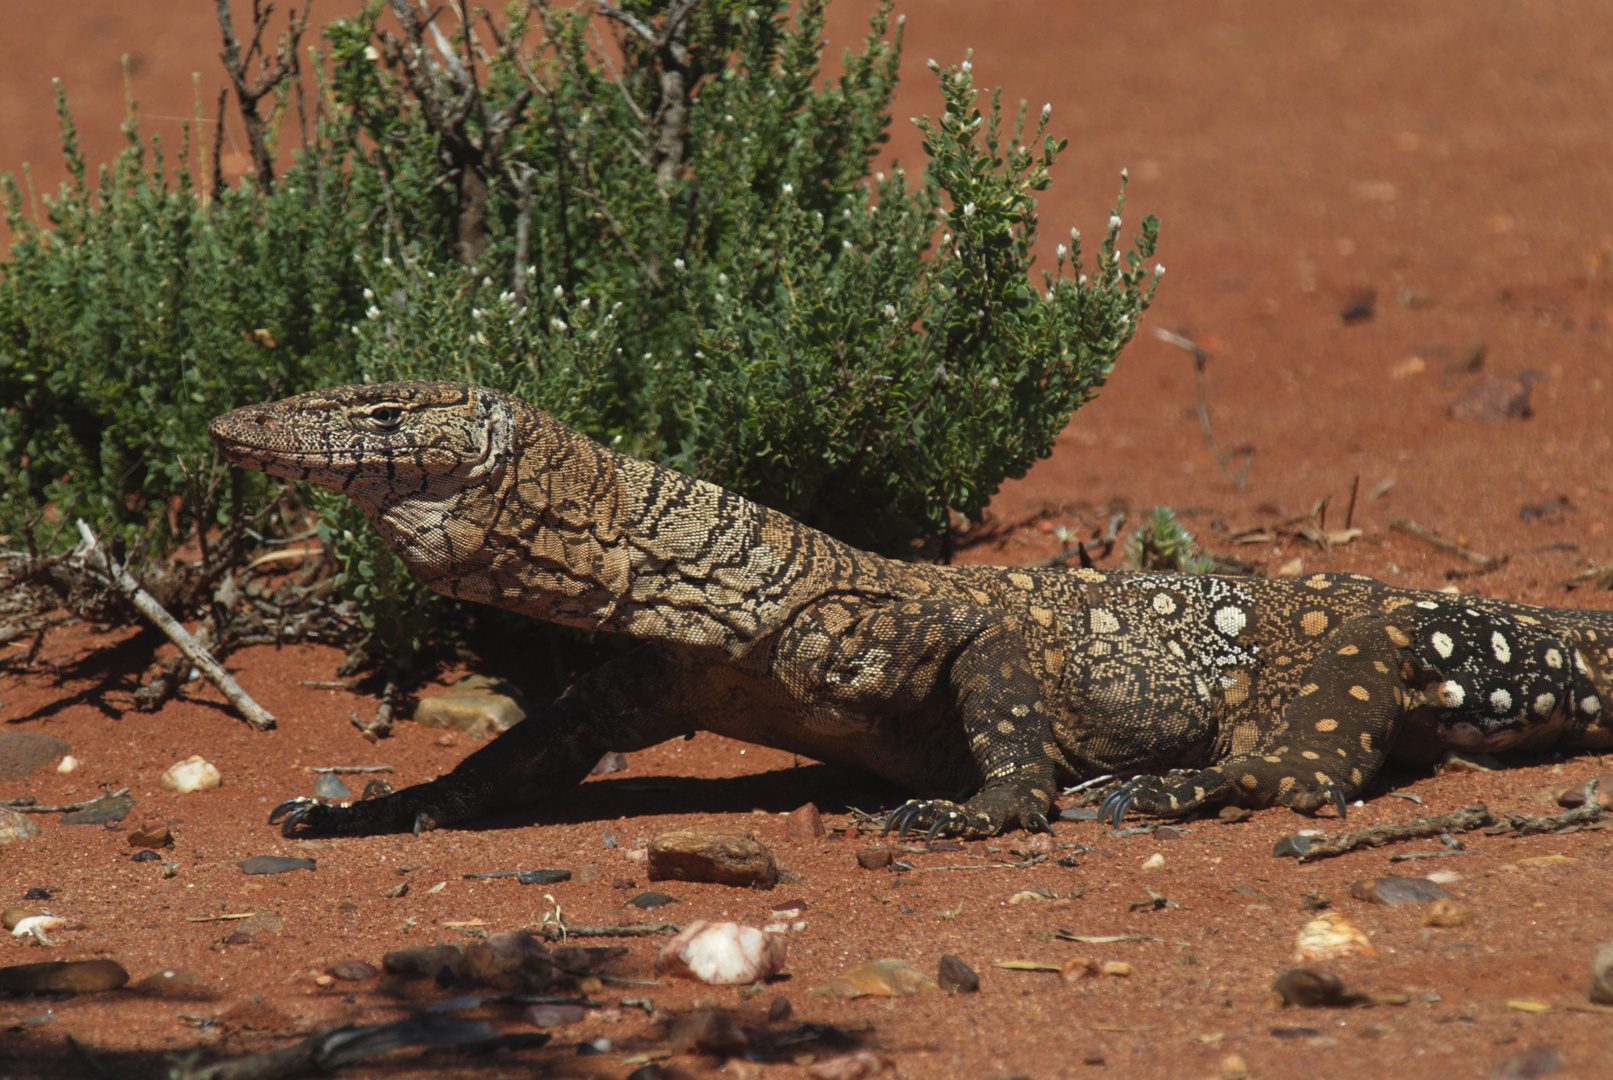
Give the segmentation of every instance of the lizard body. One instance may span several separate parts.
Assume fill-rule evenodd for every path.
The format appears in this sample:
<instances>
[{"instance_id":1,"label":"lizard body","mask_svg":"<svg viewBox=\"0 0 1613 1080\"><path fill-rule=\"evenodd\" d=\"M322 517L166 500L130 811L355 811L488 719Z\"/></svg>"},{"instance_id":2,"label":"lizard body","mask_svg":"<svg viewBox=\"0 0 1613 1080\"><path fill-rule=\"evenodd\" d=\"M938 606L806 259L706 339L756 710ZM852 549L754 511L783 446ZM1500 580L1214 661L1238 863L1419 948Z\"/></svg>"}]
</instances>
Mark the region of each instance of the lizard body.
<instances>
[{"instance_id":1,"label":"lizard body","mask_svg":"<svg viewBox=\"0 0 1613 1080\"><path fill-rule=\"evenodd\" d=\"M1316 575L1295 580L911 564L863 552L712 484L608 450L512 396L466 384L413 382L328 389L219 416L209 431L225 455L241 465L350 494L413 572L436 591L576 627L625 633L643 644L582 677L560 698L433 781L342 808L295 800L278 809L290 831L348 834L440 827L555 795L580 782L603 751L639 749L699 729L869 770L920 795L892 820L953 835L987 836L1012 827L1044 827L1056 785L1108 772L1139 773L1114 807L1170 816L1220 801L1311 810L1354 797L1390 756L1425 761L1444 749L1613 748L1613 613L1554 609L1395 588L1357 574Z\"/></svg>"}]
</instances>

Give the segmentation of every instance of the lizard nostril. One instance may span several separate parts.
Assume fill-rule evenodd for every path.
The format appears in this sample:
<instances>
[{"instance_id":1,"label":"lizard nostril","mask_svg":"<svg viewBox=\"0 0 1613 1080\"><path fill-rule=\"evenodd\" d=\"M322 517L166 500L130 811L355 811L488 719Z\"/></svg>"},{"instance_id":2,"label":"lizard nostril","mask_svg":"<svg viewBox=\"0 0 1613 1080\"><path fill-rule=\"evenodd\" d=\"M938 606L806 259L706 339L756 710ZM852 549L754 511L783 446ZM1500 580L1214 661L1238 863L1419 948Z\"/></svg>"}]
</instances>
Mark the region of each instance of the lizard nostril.
<instances>
[{"instance_id":1,"label":"lizard nostril","mask_svg":"<svg viewBox=\"0 0 1613 1080\"><path fill-rule=\"evenodd\" d=\"M251 418L251 422L262 428L266 428L272 430L277 430L280 426L279 422L270 413L258 413Z\"/></svg>"}]
</instances>

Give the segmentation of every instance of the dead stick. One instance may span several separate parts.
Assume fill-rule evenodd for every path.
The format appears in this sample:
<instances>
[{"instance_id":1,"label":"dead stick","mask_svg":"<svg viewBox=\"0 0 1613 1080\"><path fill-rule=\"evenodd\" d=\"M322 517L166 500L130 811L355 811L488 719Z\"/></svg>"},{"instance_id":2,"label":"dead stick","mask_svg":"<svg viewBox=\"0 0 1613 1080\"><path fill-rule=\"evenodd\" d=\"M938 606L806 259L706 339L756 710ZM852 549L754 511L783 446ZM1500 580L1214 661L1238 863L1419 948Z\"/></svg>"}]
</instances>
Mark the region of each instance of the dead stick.
<instances>
[{"instance_id":1,"label":"dead stick","mask_svg":"<svg viewBox=\"0 0 1613 1080\"><path fill-rule=\"evenodd\" d=\"M543 935L550 940L560 940L567 937L636 937L660 935L668 936L675 935L683 929L683 925L669 922L658 924L643 924L608 926L568 926L560 927L550 924L542 928Z\"/></svg>"},{"instance_id":2,"label":"dead stick","mask_svg":"<svg viewBox=\"0 0 1613 1080\"><path fill-rule=\"evenodd\" d=\"M126 787L82 802L68 804L46 805L37 804L32 796L26 796L14 799L0 800L0 806L22 813L70 813L89 808L104 800L116 798L126 794L130 789Z\"/></svg>"},{"instance_id":3,"label":"dead stick","mask_svg":"<svg viewBox=\"0 0 1613 1080\"><path fill-rule=\"evenodd\" d=\"M169 637L191 663L218 688L237 709L252 728L261 731L272 730L276 725L275 718L255 702L194 638L164 609L160 603L140 586L124 567L116 565L102 548L87 524L80 518L77 523L82 539L82 559L92 571L110 581L136 609Z\"/></svg>"},{"instance_id":4,"label":"dead stick","mask_svg":"<svg viewBox=\"0 0 1613 1080\"><path fill-rule=\"evenodd\" d=\"M1359 474L1355 474L1352 480L1344 527L1346 531L1351 528L1353 520L1353 514L1356 504L1360 478Z\"/></svg>"},{"instance_id":5,"label":"dead stick","mask_svg":"<svg viewBox=\"0 0 1613 1080\"><path fill-rule=\"evenodd\" d=\"M1409 519L1401 518L1391 522L1391 527L1423 540L1436 548L1448 552L1487 569L1492 569L1507 561L1510 556L1487 556L1448 539L1435 532Z\"/></svg>"},{"instance_id":6,"label":"dead stick","mask_svg":"<svg viewBox=\"0 0 1613 1080\"><path fill-rule=\"evenodd\" d=\"M394 766L388 765L359 766L341 766L311 767L310 771L315 773L330 774L340 773L353 774L376 773L388 773L395 772Z\"/></svg>"},{"instance_id":7,"label":"dead stick","mask_svg":"<svg viewBox=\"0 0 1613 1080\"><path fill-rule=\"evenodd\" d=\"M1313 844L1297 858L1299 862L1307 862L1342 854L1360 847L1374 847L1397 841L1424 838L1441 834L1465 832L1495 824L1496 820L1483 803L1448 814L1418 818L1406 823L1382 825L1329 837Z\"/></svg>"}]
</instances>

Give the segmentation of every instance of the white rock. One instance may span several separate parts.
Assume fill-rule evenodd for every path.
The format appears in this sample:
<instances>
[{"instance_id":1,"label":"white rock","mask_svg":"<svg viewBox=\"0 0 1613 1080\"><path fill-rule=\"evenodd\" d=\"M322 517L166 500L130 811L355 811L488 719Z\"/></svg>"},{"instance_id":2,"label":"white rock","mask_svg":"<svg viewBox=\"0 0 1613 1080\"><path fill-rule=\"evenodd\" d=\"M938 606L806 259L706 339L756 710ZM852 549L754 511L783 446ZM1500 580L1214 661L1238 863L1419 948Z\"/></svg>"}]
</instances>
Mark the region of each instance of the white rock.
<instances>
[{"instance_id":1,"label":"white rock","mask_svg":"<svg viewBox=\"0 0 1613 1080\"><path fill-rule=\"evenodd\" d=\"M40 944L48 946L55 944L46 935L47 931L61 929L67 925L66 920L56 916L45 914L24 918L18 922L11 932L15 938L33 938Z\"/></svg>"},{"instance_id":2,"label":"white rock","mask_svg":"<svg viewBox=\"0 0 1613 1080\"><path fill-rule=\"evenodd\" d=\"M1142 869L1147 870L1163 869L1165 865L1165 859L1163 855L1159 853L1154 853L1142 863Z\"/></svg>"},{"instance_id":3,"label":"white rock","mask_svg":"<svg viewBox=\"0 0 1613 1080\"><path fill-rule=\"evenodd\" d=\"M76 770L81 762L72 755L65 755L57 767L57 772L64 775L70 774Z\"/></svg>"},{"instance_id":4,"label":"white rock","mask_svg":"<svg viewBox=\"0 0 1613 1080\"><path fill-rule=\"evenodd\" d=\"M658 971L714 985L748 984L775 974L784 966L787 943L778 935L730 922L695 920L689 924L662 949L655 962Z\"/></svg>"},{"instance_id":5,"label":"white rock","mask_svg":"<svg viewBox=\"0 0 1613 1080\"><path fill-rule=\"evenodd\" d=\"M198 755L194 755L171 766L162 774L161 782L164 787L183 794L215 788L221 784L221 775L215 766Z\"/></svg>"}]
</instances>

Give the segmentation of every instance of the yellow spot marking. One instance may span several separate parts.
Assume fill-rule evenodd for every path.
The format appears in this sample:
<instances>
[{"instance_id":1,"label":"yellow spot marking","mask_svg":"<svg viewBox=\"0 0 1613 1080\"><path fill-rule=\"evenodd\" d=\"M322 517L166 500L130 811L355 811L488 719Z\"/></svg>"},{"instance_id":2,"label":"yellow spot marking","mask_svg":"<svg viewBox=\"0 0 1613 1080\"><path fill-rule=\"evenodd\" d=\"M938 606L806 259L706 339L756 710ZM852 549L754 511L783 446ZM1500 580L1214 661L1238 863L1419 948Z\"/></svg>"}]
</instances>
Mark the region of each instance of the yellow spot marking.
<instances>
[{"instance_id":1,"label":"yellow spot marking","mask_svg":"<svg viewBox=\"0 0 1613 1080\"><path fill-rule=\"evenodd\" d=\"M1531 626L1540 625L1538 620L1528 615L1518 614L1513 616L1516 621L1522 624Z\"/></svg>"},{"instance_id":2,"label":"yellow spot marking","mask_svg":"<svg viewBox=\"0 0 1613 1080\"><path fill-rule=\"evenodd\" d=\"M1034 606L1029 609L1032 617L1037 623L1044 627L1051 627L1053 619L1053 612L1049 609Z\"/></svg>"},{"instance_id":3,"label":"yellow spot marking","mask_svg":"<svg viewBox=\"0 0 1613 1080\"><path fill-rule=\"evenodd\" d=\"M1203 800L1206 794L1204 788L1195 785L1194 792L1194 796L1196 800Z\"/></svg>"},{"instance_id":4,"label":"yellow spot marking","mask_svg":"<svg viewBox=\"0 0 1613 1080\"><path fill-rule=\"evenodd\" d=\"M1254 775L1246 773L1238 779L1238 783L1244 788L1252 791L1258 787L1259 781Z\"/></svg>"},{"instance_id":5,"label":"yellow spot marking","mask_svg":"<svg viewBox=\"0 0 1613 1080\"><path fill-rule=\"evenodd\" d=\"M1307 760L1319 760L1320 755L1313 751L1306 750L1300 755Z\"/></svg>"},{"instance_id":6,"label":"yellow spot marking","mask_svg":"<svg viewBox=\"0 0 1613 1080\"><path fill-rule=\"evenodd\" d=\"M1331 783L1331 778L1324 772L1316 771L1313 775L1316 781L1320 784L1326 784Z\"/></svg>"},{"instance_id":7,"label":"yellow spot marking","mask_svg":"<svg viewBox=\"0 0 1613 1080\"><path fill-rule=\"evenodd\" d=\"M1348 656L1353 656L1359 654L1359 649L1355 644L1350 644L1344 646L1337 650L1337 655Z\"/></svg>"},{"instance_id":8,"label":"yellow spot marking","mask_svg":"<svg viewBox=\"0 0 1613 1080\"><path fill-rule=\"evenodd\" d=\"M1315 574L1305 583L1311 588L1319 590L1329 587L1329 583L1326 577L1321 574Z\"/></svg>"},{"instance_id":9,"label":"yellow spot marking","mask_svg":"<svg viewBox=\"0 0 1613 1080\"><path fill-rule=\"evenodd\" d=\"M1328 626L1328 617L1325 612L1318 610L1313 610L1305 613L1300 620L1303 631L1310 636L1316 636L1324 632Z\"/></svg>"},{"instance_id":10,"label":"yellow spot marking","mask_svg":"<svg viewBox=\"0 0 1613 1080\"><path fill-rule=\"evenodd\" d=\"M1251 687L1251 680L1247 672L1239 670L1233 672L1227 677L1231 683L1224 688L1224 700L1229 704L1236 705L1247 701Z\"/></svg>"},{"instance_id":11,"label":"yellow spot marking","mask_svg":"<svg viewBox=\"0 0 1613 1080\"><path fill-rule=\"evenodd\" d=\"M1399 647L1407 647L1410 643L1410 637L1399 628L1391 625L1385 628L1386 634L1393 644Z\"/></svg>"},{"instance_id":12,"label":"yellow spot marking","mask_svg":"<svg viewBox=\"0 0 1613 1080\"><path fill-rule=\"evenodd\" d=\"M1336 720L1329 718L1324 718L1317 721L1315 725L1316 730L1322 732L1330 732L1336 730L1337 726Z\"/></svg>"},{"instance_id":13,"label":"yellow spot marking","mask_svg":"<svg viewBox=\"0 0 1613 1080\"><path fill-rule=\"evenodd\" d=\"M1054 649L1047 649L1044 654L1044 658L1046 666L1050 671L1057 671L1061 670L1063 666L1064 656L1062 650Z\"/></svg>"},{"instance_id":14,"label":"yellow spot marking","mask_svg":"<svg viewBox=\"0 0 1613 1080\"><path fill-rule=\"evenodd\" d=\"M1268 763L1279 764L1283 761L1279 756L1267 755L1262 760Z\"/></svg>"},{"instance_id":15,"label":"yellow spot marking","mask_svg":"<svg viewBox=\"0 0 1613 1080\"><path fill-rule=\"evenodd\" d=\"M974 601L979 604L989 604L991 599L988 593L978 589L970 588L969 592Z\"/></svg>"},{"instance_id":16,"label":"yellow spot marking","mask_svg":"<svg viewBox=\"0 0 1613 1080\"><path fill-rule=\"evenodd\" d=\"M1363 775L1358 768L1351 768L1350 777L1351 784L1358 787L1363 781Z\"/></svg>"},{"instance_id":17,"label":"yellow spot marking","mask_svg":"<svg viewBox=\"0 0 1613 1080\"><path fill-rule=\"evenodd\" d=\"M1034 583L1032 578L1028 575L1020 573L1009 573L1007 576L1011 584L1020 589L1029 591L1032 588Z\"/></svg>"},{"instance_id":18,"label":"yellow spot marking","mask_svg":"<svg viewBox=\"0 0 1613 1080\"><path fill-rule=\"evenodd\" d=\"M1370 694L1365 688L1359 685L1352 685L1349 690L1349 694L1353 697L1361 701L1366 701L1370 700Z\"/></svg>"},{"instance_id":19,"label":"yellow spot marking","mask_svg":"<svg viewBox=\"0 0 1613 1080\"><path fill-rule=\"evenodd\" d=\"M996 730L1003 735L1011 735L1015 733L1015 727L1009 720L999 720L996 726Z\"/></svg>"},{"instance_id":20,"label":"yellow spot marking","mask_svg":"<svg viewBox=\"0 0 1613 1080\"><path fill-rule=\"evenodd\" d=\"M1102 583L1105 579L1103 573L1091 568L1080 568L1075 571L1075 576L1080 580L1091 583Z\"/></svg>"},{"instance_id":21,"label":"yellow spot marking","mask_svg":"<svg viewBox=\"0 0 1613 1080\"><path fill-rule=\"evenodd\" d=\"M1307 683L1299 689L1296 696L1300 697L1304 697L1314 693L1319 689L1318 684L1312 683Z\"/></svg>"},{"instance_id":22,"label":"yellow spot marking","mask_svg":"<svg viewBox=\"0 0 1613 1080\"><path fill-rule=\"evenodd\" d=\"M1372 740L1372 735L1369 733L1361 733L1359 740L1362 750L1369 753L1373 751Z\"/></svg>"},{"instance_id":23,"label":"yellow spot marking","mask_svg":"<svg viewBox=\"0 0 1613 1080\"><path fill-rule=\"evenodd\" d=\"M1278 786L1278 795L1286 794L1289 789L1293 787L1295 781L1292 776L1283 776L1280 780Z\"/></svg>"},{"instance_id":24,"label":"yellow spot marking","mask_svg":"<svg viewBox=\"0 0 1613 1080\"><path fill-rule=\"evenodd\" d=\"M1381 661L1374 661L1373 664L1374 668L1381 674L1388 674L1389 670L1388 666Z\"/></svg>"}]
</instances>

